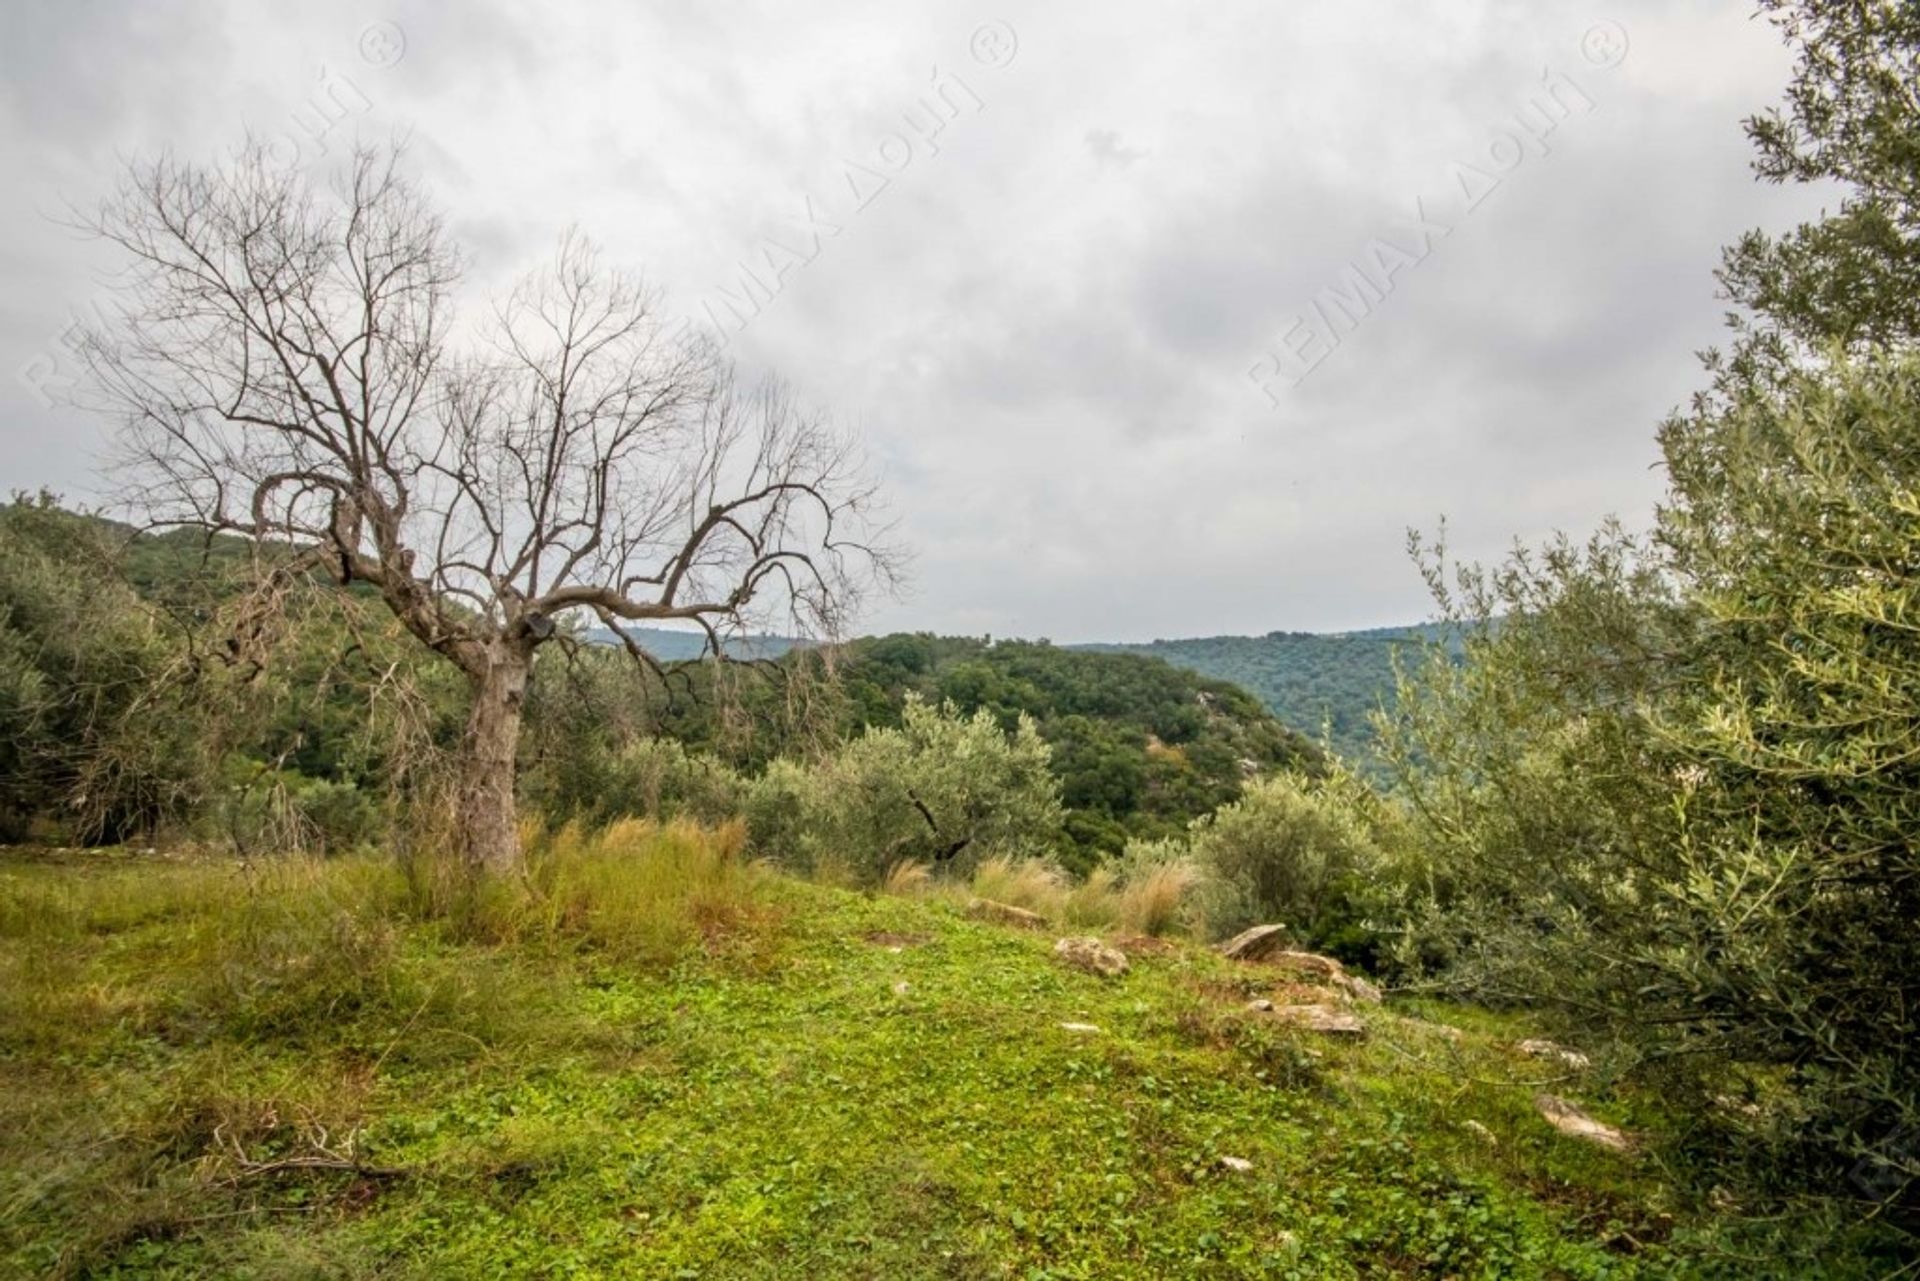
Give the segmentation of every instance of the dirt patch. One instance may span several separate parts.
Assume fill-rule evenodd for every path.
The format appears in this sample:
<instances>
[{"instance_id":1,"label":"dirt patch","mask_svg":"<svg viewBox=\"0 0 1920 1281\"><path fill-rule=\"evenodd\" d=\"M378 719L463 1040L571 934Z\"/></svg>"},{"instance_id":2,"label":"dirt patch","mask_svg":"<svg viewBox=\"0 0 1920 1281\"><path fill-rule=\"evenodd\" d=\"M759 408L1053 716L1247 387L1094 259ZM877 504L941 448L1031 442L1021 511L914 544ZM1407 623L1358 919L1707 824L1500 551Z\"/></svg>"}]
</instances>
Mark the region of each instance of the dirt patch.
<instances>
[{"instance_id":1,"label":"dirt patch","mask_svg":"<svg viewBox=\"0 0 1920 1281\"><path fill-rule=\"evenodd\" d=\"M1117 938L1112 940L1112 946L1131 957L1136 956L1158 956L1172 954L1178 950L1176 945L1164 939L1142 935Z\"/></svg>"}]
</instances>

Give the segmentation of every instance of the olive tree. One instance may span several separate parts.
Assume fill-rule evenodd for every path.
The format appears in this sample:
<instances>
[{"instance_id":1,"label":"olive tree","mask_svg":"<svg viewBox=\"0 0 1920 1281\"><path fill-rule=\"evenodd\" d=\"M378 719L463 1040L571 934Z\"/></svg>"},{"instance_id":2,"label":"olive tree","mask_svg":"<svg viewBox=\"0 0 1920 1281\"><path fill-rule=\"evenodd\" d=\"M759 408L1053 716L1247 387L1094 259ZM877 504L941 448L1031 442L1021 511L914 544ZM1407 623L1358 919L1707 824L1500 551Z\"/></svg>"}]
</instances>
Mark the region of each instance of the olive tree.
<instances>
[{"instance_id":1,"label":"olive tree","mask_svg":"<svg viewBox=\"0 0 1920 1281\"><path fill-rule=\"evenodd\" d=\"M604 265L590 243L569 234L548 263L478 315L455 313L462 260L440 217L390 149L363 149L330 181L278 167L257 147L215 166L167 158L131 165L120 190L83 224L118 252L117 313L85 342L90 403L119 417L129 504L151 522L243 534L288 567L375 594L417 640L464 674L472 704L458 758L455 842L474 867L500 869L516 864L515 754L536 649L562 633L567 616L599 624L644 658L628 627L665 619L700 625L717 656L728 633L772 622L811 634L834 634L865 588L886 580L892 565L874 524L875 487L850 442L772 382L747 386L708 346L678 338L639 279Z\"/></svg>"}]
</instances>

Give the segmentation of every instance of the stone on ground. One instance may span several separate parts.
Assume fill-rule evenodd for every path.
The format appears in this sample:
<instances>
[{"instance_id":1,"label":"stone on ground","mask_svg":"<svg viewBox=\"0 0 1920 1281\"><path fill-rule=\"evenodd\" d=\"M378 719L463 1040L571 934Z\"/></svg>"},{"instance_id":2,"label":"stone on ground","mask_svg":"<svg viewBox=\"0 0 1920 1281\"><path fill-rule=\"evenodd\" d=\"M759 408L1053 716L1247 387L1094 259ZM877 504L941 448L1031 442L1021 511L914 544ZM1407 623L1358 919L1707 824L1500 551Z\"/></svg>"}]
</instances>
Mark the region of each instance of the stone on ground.
<instances>
[{"instance_id":1,"label":"stone on ground","mask_svg":"<svg viewBox=\"0 0 1920 1281\"><path fill-rule=\"evenodd\" d=\"M1301 1004L1276 1007L1273 1016L1306 1029L1328 1035L1345 1036L1360 1036L1365 1034L1365 1025L1356 1015L1331 1005L1319 1004Z\"/></svg>"},{"instance_id":2,"label":"stone on ground","mask_svg":"<svg viewBox=\"0 0 1920 1281\"><path fill-rule=\"evenodd\" d=\"M974 898L967 903L966 912L971 918L1029 929L1044 929L1048 923L1046 918L1037 913L1016 906L982 898Z\"/></svg>"},{"instance_id":3,"label":"stone on ground","mask_svg":"<svg viewBox=\"0 0 1920 1281\"><path fill-rule=\"evenodd\" d=\"M1071 937L1059 939L1055 944L1054 953L1070 967L1108 978L1119 977L1127 972L1129 965L1125 955L1093 937Z\"/></svg>"},{"instance_id":4,"label":"stone on ground","mask_svg":"<svg viewBox=\"0 0 1920 1281\"><path fill-rule=\"evenodd\" d=\"M1545 1039L1528 1039L1518 1043L1516 1047L1520 1052L1534 1058L1557 1061L1574 1070L1584 1070L1590 1067L1590 1060L1585 1054Z\"/></svg>"},{"instance_id":5,"label":"stone on ground","mask_svg":"<svg viewBox=\"0 0 1920 1281\"><path fill-rule=\"evenodd\" d=\"M1286 926L1278 924L1268 924L1251 927L1220 946L1220 953L1230 959L1253 961L1261 960L1276 952L1284 950L1287 942Z\"/></svg>"},{"instance_id":6,"label":"stone on ground","mask_svg":"<svg viewBox=\"0 0 1920 1281\"><path fill-rule=\"evenodd\" d=\"M1536 1107L1549 1124L1564 1134L1618 1151L1627 1151L1631 1146L1631 1140L1620 1130L1597 1120L1569 1101L1550 1094L1541 1093L1534 1098Z\"/></svg>"}]
</instances>

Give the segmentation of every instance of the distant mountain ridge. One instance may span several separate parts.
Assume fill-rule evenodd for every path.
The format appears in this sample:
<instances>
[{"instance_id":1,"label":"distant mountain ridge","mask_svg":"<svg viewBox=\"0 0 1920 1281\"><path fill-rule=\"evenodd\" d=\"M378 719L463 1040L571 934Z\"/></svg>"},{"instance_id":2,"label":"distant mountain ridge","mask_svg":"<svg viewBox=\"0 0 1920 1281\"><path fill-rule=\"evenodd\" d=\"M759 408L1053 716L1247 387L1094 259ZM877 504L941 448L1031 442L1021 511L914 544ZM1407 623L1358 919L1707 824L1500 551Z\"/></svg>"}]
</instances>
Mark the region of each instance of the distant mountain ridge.
<instances>
[{"instance_id":1,"label":"distant mountain ridge","mask_svg":"<svg viewBox=\"0 0 1920 1281\"><path fill-rule=\"evenodd\" d=\"M624 629L639 645L657 660L667 663L695 660L707 656L708 640L704 632L654 627L629 627ZM778 658L794 649L809 647L817 643L808 639L762 634L749 634L727 639L726 647L728 657L741 660L761 660ZM617 647L621 642L608 628L587 628L582 637L590 643Z\"/></svg>"}]
</instances>

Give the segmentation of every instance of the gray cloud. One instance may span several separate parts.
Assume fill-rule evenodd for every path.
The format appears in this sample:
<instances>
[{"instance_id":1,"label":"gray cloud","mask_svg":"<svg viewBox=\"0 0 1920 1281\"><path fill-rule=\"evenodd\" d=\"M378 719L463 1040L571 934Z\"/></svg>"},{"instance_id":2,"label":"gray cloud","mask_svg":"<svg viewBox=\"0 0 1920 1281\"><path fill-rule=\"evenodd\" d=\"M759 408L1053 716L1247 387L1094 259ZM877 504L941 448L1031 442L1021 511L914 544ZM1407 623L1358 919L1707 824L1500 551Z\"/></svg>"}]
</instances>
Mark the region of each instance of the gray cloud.
<instances>
[{"instance_id":1,"label":"gray cloud","mask_svg":"<svg viewBox=\"0 0 1920 1281\"><path fill-rule=\"evenodd\" d=\"M1422 13L1382 0L1298 5L900 6L438 6L370 0L287 15L222 4L46 3L9 6L0 43L0 160L14 177L0 206L0 462L9 483L90 495L101 425L48 409L15 373L57 356L68 318L100 296L98 253L44 215L105 194L119 158L160 148L213 157L252 130L285 133L331 75L357 92L322 141L403 135L470 252L476 298L533 264L573 224L649 274L682 314L697 314L771 238L796 244L808 199L838 227L730 342L745 365L777 369L865 432L918 556L914 594L868 624L1083 639L1368 625L1419 616L1425 601L1401 551L1404 527L1449 517L1458 548L1475 556L1614 512L1643 521L1659 492L1652 429L1701 380L1691 352L1718 340L1717 249L1748 226L1796 222L1818 197L1754 184L1738 119L1778 98L1788 63L1773 34L1738 4L1479 0ZM1248 370L1377 237L1400 240L1416 196L1453 226L1302 385L1263 398ZM1597 109L1573 113L1472 212L1439 211L1451 165L1477 157L1537 89L1544 69L1573 74ZM933 93L934 78L959 76L977 98L930 138L908 134L912 158L862 210L843 184ZM1631 44L1617 67L1583 63L1583 33L1616 22ZM404 32L405 57L388 67L361 57L361 30L379 21ZM1018 34L1012 62L976 58L975 31L991 22Z\"/></svg>"}]
</instances>

